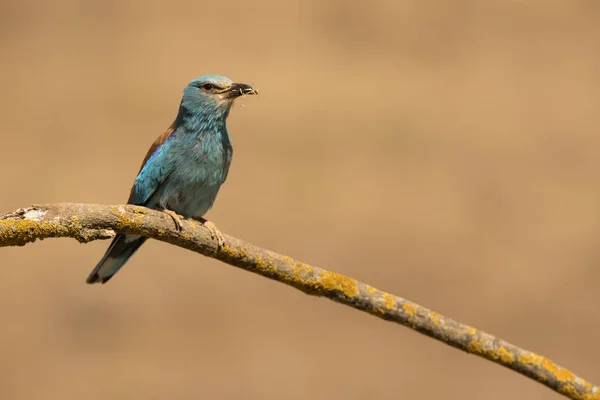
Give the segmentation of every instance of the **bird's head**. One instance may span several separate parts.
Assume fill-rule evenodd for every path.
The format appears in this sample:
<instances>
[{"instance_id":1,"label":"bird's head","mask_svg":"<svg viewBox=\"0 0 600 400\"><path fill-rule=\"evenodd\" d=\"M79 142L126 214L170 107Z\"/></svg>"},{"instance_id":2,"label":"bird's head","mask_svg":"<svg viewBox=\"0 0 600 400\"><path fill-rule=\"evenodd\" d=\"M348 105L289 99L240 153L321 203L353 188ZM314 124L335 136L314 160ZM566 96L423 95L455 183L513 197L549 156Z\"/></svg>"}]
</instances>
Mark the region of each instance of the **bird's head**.
<instances>
[{"instance_id":1,"label":"bird's head","mask_svg":"<svg viewBox=\"0 0 600 400\"><path fill-rule=\"evenodd\" d=\"M182 106L190 112L204 110L204 111L228 113L235 99L245 95L257 95L259 92L249 85L241 83L235 83L231 80L223 76L215 75L205 75L191 81L185 89L182 101Z\"/></svg>"}]
</instances>

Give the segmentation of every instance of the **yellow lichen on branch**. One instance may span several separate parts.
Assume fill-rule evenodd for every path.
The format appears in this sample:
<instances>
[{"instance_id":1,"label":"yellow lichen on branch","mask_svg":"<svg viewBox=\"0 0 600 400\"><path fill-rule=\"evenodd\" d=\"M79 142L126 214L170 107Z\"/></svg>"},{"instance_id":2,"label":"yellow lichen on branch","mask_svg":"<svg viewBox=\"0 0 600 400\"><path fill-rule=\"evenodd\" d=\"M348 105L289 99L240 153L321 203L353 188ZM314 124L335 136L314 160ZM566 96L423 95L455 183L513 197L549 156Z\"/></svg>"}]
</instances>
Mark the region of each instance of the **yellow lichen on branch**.
<instances>
[{"instance_id":1,"label":"yellow lichen on branch","mask_svg":"<svg viewBox=\"0 0 600 400\"><path fill-rule=\"evenodd\" d=\"M600 389L545 357L520 348L485 332L451 319L400 297L387 293L343 275L306 264L287 256L264 249L224 234L224 246L220 247L212 240L210 232L198 222L191 220L181 220L181 229L177 229L170 215L162 212L131 205L106 206L100 205L63 203L33 206L0 216L0 247L25 245L38 239L68 237L84 242L112 237L115 233L138 234L166 242L219 260L234 266L294 287L310 295L321 296L389 321L400 324L456 348L491 361L537 381L549 388L569 398L577 400L600 400Z\"/></svg>"}]
</instances>

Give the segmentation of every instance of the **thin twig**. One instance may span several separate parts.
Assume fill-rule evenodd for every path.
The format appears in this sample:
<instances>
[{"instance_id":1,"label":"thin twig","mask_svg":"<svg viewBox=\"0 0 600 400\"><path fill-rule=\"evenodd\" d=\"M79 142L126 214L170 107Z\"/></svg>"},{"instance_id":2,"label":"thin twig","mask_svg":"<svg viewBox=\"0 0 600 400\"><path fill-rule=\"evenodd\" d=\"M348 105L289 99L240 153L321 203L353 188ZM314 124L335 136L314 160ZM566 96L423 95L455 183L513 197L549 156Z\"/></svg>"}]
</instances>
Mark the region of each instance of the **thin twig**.
<instances>
[{"instance_id":1,"label":"thin twig","mask_svg":"<svg viewBox=\"0 0 600 400\"><path fill-rule=\"evenodd\" d=\"M141 207L128 205L100 205L61 203L61 204L37 205L0 216L0 247L11 246L21 246L39 239L54 237L71 237L83 242L113 237L114 232L142 235L182 247L240 268L292 286L310 295L321 296L371 314L380 318L398 323L454 347L489 360L535 380L568 398L582 400L600 400L600 389L545 357L520 348L485 332L453 320L400 297L382 291L343 275L306 264L287 256L264 249L224 234L224 247L220 248L211 238L210 232L197 222L192 220L181 221L181 231L177 230L170 216L165 213Z\"/></svg>"}]
</instances>

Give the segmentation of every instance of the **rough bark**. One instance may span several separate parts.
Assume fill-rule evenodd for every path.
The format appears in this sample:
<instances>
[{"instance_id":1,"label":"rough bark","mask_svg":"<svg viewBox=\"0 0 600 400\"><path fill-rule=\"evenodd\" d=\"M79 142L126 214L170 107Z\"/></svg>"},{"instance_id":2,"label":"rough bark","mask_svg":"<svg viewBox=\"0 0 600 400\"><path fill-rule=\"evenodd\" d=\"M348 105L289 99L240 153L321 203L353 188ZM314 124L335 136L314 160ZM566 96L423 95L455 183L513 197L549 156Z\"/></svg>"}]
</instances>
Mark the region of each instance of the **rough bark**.
<instances>
[{"instance_id":1,"label":"rough bark","mask_svg":"<svg viewBox=\"0 0 600 400\"><path fill-rule=\"evenodd\" d=\"M231 265L292 286L308 294L323 297L368 313L380 318L400 324L451 346L491 361L537 381L551 389L572 399L589 400L600 400L600 389L545 357L518 347L475 328L456 321L402 298L375 288L340 274L309 265L289 257L253 245L228 235L224 235L225 244L221 249L201 224L192 220L183 220L181 224L182 230L178 231L171 216L161 212L131 205L62 204L37 205L0 216L0 247L11 246L21 246L39 239L63 237L70 237L84 243L94 240L111 238L116 232L142 235L169 243L219 260Z\"/></svg>"}]
</instances>

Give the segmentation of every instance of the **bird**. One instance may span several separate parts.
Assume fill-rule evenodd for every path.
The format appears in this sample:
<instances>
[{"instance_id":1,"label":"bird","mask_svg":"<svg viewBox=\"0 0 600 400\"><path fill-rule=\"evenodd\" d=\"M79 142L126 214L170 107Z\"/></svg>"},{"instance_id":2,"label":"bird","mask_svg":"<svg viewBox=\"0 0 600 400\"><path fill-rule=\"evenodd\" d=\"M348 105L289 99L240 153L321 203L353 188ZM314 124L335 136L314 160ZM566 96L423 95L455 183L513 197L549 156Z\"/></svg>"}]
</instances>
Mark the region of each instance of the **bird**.
<instances>
[{"instance_id":1,"label":"bird","mask_svg":"<svg viewBox=\"0 0 600 400\"><path fill-rule=\"evenodd\" d=\"M203 218L213 205L221 185L226 181L233 154L232 142L225 123L236 98L247 95L258 95L258 91L248 84L235 83L229 78L218 75L205 75L192 80L184 89L182 98L176 118L167 130L154 141L147 153L133 184L127 204L137 205L166 212L173 218L177 229L181 229L180 217L198 219L210 232L212 237L222 246L224 239L215 224ZM139 235L117 234L101 259L86 280L88 284L108 282L144 243L148 238Z\"/></svg>"}]
</instances>

